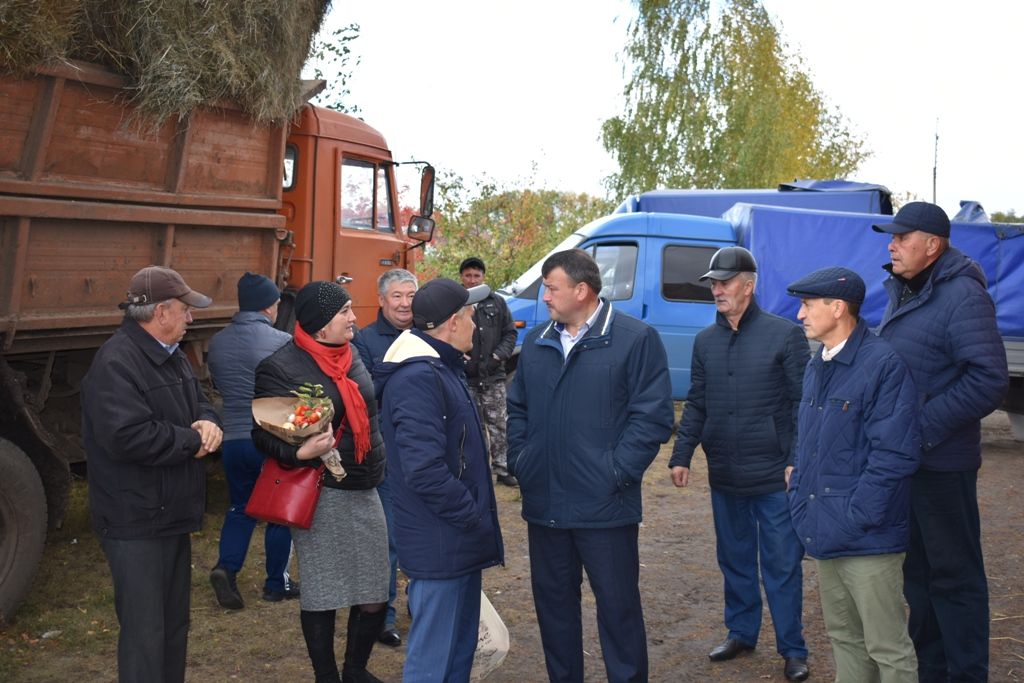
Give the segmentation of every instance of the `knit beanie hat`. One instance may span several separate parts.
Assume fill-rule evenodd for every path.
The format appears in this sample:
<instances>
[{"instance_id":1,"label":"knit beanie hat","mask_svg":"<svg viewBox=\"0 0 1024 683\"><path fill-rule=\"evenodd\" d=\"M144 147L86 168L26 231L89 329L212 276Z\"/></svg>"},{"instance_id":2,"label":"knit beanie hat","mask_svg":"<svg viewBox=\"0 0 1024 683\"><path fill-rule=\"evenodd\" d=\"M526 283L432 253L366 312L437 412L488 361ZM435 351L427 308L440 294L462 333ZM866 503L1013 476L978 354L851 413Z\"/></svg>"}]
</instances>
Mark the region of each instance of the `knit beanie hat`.
<instances>
[{"instance_id":1,"label":"knit beanie hat","mask_svg":"<svg viewBox=\"0 0 1024 683\"><path fill-rule=\"evenodd\" d=\"M239 309L243 311L261 311L271 306L280 299L280 293L276 285L266 276L250 272L246 272L239 280L237 285Z\"/></svg>"},{"instance_id":2,"label":"knit beanie hat","mask_svg":"<svg viewBox=\"0 0 1024 683\"><path fill-rule=\"evenodd\" d=\"M297 321L305 332L311 336L315 334L328 324L331 320L352 298L347 290L335 283L328 281L313 281L302 287L296 296L295 303L295 313Z\"/></svg>"}]
</instances>

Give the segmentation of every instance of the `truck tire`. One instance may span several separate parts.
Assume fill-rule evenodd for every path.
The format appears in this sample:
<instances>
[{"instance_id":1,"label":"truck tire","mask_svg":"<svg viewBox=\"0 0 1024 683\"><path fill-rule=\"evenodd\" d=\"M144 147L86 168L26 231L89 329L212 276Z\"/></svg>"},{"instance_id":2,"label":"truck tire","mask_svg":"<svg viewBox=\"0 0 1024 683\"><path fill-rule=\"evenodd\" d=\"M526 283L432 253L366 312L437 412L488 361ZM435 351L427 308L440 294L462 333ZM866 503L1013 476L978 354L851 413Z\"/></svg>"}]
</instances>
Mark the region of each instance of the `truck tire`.
<instances>
[{"instance_id":1,"label":"truck tire","mask_svg":"<svg viewBox=\"0 0 1024 683\"><path fill-rule=\"evenodd\" d=\"M0 438L0 626L9 623L29 590L44 549L47 525L47 510L45 493L39 476L31 461L22 450L9 441Z\"/></svg>"}]
</instances>

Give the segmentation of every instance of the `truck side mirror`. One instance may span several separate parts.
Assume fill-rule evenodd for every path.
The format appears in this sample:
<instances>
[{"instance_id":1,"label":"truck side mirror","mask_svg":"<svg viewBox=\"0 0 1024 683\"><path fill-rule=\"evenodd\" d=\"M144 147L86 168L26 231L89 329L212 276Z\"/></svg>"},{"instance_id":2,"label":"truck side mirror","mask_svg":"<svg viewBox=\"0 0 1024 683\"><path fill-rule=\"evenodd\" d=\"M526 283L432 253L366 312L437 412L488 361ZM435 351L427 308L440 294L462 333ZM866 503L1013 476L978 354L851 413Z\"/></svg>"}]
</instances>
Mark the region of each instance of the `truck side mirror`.
<instances>
[{"instance_id":1,"label":"truck side mirror","mask_svg":"<svg viewBox=\"0 0 1024 683\"><path fill-rule=\"evenodd\" d=\"M434 209L434 196L435 170L433 166L428 164L422 169L421 176L420 199L420 216L430 218Z\"/></svg>"},{"instance_id":2,"label":"truck side mirror","mask_svg":"<svg viewBox=\"0 0 1024 683\"><path fill-rule=\"evenodd\" d=\"M407 236L413 239L423 242L428 242L432 239L435 223L433 219L422 216L412 216L407 229Z\"/></svg>"}]
</instances>

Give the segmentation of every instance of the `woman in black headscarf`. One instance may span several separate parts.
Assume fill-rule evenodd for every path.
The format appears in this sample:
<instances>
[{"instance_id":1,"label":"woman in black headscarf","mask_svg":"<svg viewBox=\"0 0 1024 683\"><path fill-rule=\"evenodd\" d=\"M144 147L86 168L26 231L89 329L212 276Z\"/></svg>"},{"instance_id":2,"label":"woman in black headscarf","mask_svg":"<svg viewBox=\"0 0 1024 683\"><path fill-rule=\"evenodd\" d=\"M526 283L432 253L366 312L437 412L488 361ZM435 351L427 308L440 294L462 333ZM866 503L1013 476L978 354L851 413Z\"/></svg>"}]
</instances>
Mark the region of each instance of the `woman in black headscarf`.
<instances>
[{"instance_id":1,"label":"woman in black headscarf","mask_svg":"<svg viewBox=\"0 0 1024 683\"><path fill-rule=\"evenodd\" d=\"M337 284L320 280L303 286L295 300L296 325L294 339L259 364L255 380L255 397L288 396L305 383L323 385L324 394L333 401L335 413L330 430L309 438L299 446L292 445L257 427L251 432L258 449L288 466L320 466L321 457L336 447L347 475L339 481L325 469L322 490L310 530L292 529L301 572L300 621L317 682L340 680L333 646L336 610L349 607L346 652L340 679L343 683L380 683L365 669L375 641L383 626L388 589L389 565L385 517L375 488L384 477L385 462L372 381L369 373L349 343L353 336L355 318L349 293Z\"/></svg>"}]
</instances>

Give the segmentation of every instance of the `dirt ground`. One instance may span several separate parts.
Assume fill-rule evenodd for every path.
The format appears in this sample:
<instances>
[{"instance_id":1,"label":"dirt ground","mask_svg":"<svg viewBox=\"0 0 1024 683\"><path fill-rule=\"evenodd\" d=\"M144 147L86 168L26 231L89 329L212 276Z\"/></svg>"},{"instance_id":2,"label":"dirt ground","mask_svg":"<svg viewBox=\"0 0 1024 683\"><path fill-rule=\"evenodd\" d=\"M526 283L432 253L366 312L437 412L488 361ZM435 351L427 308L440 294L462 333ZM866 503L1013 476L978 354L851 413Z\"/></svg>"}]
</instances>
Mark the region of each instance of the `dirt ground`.
<instances>
[{"instance_id":1,"label":"dirt ground","mask_svg":"<svg viewBox=\"0 0 1024 683\"><path fill-rule=\"evenodd\" d=\"M641 581L649 644L651 681L783 681L782 659L776 654L768 607L757 651L728 663L710 664L706 653L723 638L721 579L716 563L704 458L695 458L690 488L676 491L668 478L666 445L644 479L645 520L640 533ZM84 501L84 482L75 485L74 507L63 529L52 534L37 582L16 623L0 634L0 680L31 682L66 680L115 681L117 626L106 564L88 527ZM239 583L247 605L241 612L223 611L216 602L206 576L216 560L220 521L226 506L226 489L218 466L212 470L206 527L193 538L194 567L188 681L301 681L313 678L300 633L297 602L271 604L260 602L262 543L254 541ZM1024 500L1024 444L1012 440L1005 414L998 413L985 420L984 463L979 480L984 549L990 583L992 681L1024 681ZM484 589L509 628L512 648L503 665L487 680L498 682L530 683L547 680L531 598L525 524L520 517L517 491L500 486L498 494L507 565L484 572ZM814 562L805 559L804 624L810 655L811 680L828 681L834 678L832 657L822 624ZM584 635L587 682L605 680L597 634L593 597L584 587ZM404 646L393 650L379 645L371 659L370 670L386 681L400 681ZM404 598L399 598L399 628L404 634L408 626ZM340 618L338 651L341 655L344 621Z\"/></svg>"}]
</instances>

